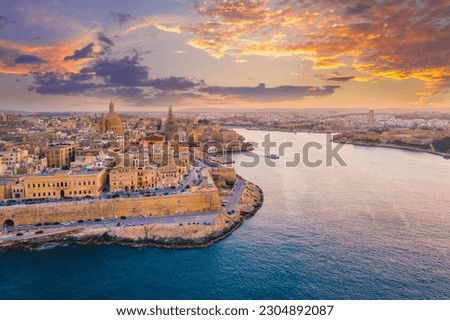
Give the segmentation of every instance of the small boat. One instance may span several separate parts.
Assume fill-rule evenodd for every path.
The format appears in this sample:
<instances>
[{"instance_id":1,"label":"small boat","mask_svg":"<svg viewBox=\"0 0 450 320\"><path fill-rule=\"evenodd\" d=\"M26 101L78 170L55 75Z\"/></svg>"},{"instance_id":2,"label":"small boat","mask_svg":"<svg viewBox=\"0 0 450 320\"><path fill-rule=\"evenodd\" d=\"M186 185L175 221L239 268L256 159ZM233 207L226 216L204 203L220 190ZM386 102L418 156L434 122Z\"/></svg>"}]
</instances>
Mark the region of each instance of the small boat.
<instances>
[{"instance_id":1,"label":"small boat","mask_svg":"<svg viewBox=\"0 0 450 320\"><path fill-rule=\"evenodd\" d=\"M210 154L216 154L218 151L216 147L214 146L210 146L208 149L207 153Z\"/></svg>"}]
</instances>

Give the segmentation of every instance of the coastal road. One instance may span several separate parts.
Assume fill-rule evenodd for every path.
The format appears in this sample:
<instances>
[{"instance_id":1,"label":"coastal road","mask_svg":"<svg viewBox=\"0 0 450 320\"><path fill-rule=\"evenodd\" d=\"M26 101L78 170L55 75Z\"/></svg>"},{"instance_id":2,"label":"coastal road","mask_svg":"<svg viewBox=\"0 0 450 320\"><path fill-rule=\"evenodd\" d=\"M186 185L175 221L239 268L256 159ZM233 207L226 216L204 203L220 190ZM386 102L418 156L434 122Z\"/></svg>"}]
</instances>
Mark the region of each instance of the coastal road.
<instances>
[{"instance_id":1,"label":"coastal road","mask_svg":"<svg viewBox=\"0 0 450 320\"><path fill-rule=\"evenodd\" d=\"M173 225L174 226L194 224L201 224L212 225L218 214L222 213L231 212L235 210L245 186L243 179L238 179L233 188L231 196L222 197L223 209L218 211L198 212L181 213L173 215L132 217L124 219L105 219L98 221L72 222L65 222L59 225L44 225L40 226L30 225L3 228L0 237L0 241L6 241L37 237L64 232L79 228L92 228L96 229L101 228L119 227L123 228L135 226L157 224ZM44 230L43 234L34 234L38 230ZM22 236L16 236L19 232L23 234Z\"/></svg>"}]
</instances>

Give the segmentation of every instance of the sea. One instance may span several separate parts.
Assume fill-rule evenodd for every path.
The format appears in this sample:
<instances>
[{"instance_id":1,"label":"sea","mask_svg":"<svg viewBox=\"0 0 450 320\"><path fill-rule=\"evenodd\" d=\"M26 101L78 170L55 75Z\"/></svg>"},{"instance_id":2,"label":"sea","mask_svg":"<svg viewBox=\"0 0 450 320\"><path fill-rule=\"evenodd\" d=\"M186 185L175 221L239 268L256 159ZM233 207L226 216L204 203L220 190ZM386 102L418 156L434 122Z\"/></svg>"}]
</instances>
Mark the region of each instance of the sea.
<instances>
[{"instance_id":1,"label":"sea","mask_svg":"<svg viewBox=\"0 0 450 320\"><path fill-rule=\"evenodd\" d=\"M0 299L262 299L450 299L450 161L431 154L375 147L343 145L327 165L327 135L320 134L272 132L237 129L247 140L258 144L251 153L234 155L234 167L241 176L260 186L264 193L264 203L260 210L229 237L207 248L184 250L149 248L140 249L118 246L67 246L51 247L35 252L12 251L0 254ZM260 143L269 138L276 146L266 151ZM266 158L267 152L279 155L279 159ZM331 143L328 147L329 156L337 145ZM292 165L296 153L299 164ZM307 165L305 159L314 162L315 166ZM281 150L279 145L292 146ZM336 154L343 160L339 164Z\"/></svg>"}]
</instances>

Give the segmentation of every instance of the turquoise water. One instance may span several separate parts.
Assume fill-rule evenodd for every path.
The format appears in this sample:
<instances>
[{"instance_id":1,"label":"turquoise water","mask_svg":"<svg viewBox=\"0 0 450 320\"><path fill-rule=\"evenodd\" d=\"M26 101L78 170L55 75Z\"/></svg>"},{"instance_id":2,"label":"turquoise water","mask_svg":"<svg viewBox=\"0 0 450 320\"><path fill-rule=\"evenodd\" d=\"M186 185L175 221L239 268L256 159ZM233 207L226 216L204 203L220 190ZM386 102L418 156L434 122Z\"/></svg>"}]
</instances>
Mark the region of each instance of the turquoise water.
<instances>
[{"instance_id":1,"label":"turquoise water","mask_svg":"<svg viewBox=\"0 0 450 320\"><path fill-rule=\"evenodd\" d=\"M339 153L348 166L340 166L309 168L302 164L294 168L287 168L282 164L293 157L291 151L277 161L277 168L268 167L262 161L256 168L244 168L238 164L243 160L248 162L249 158L243 155L236 156L236 169L244 177L258 184L265 192L265 203L258 213L228 238L208 248L191 250L137 249L116 246L60 247L38 252L16 252L0 253L0 298L5 299L450 299L450 161L432 155L382 148L358 147L347 145ZM271 132L272 140L279 142L292 141L297 152L308 141L325 142L325 135L292 134ZM262 142L265 132L239 130L248 140ZM311 160L324 159L323 149L311 154ZM257 148L255 152L263 155L263 149Z\"/></svg>"}]
</instances>

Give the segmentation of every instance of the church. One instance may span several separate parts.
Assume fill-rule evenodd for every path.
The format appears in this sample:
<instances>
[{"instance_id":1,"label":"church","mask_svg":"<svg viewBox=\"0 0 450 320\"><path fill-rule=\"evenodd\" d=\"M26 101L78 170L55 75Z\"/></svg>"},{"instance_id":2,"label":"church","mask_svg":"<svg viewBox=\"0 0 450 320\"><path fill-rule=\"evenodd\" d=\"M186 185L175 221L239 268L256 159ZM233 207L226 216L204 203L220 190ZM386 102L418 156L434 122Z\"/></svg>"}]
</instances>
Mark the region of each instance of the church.
<instances>
[{"instance_id":1,"label":"church","mask_svg":"<svg viewBox=\"0 0 450 320\"><path fill-rule=\"evenodd\" d=\"M115 134L122 134L124 131L124 127L121 119L120 116L115 113L115 107L112 101L111 102L109 106L109 112L107 116L103 116L100 120L98 124L98 129L99 131L104 133L110 131L114 133Z\"/></svg>"}]
</instances>

